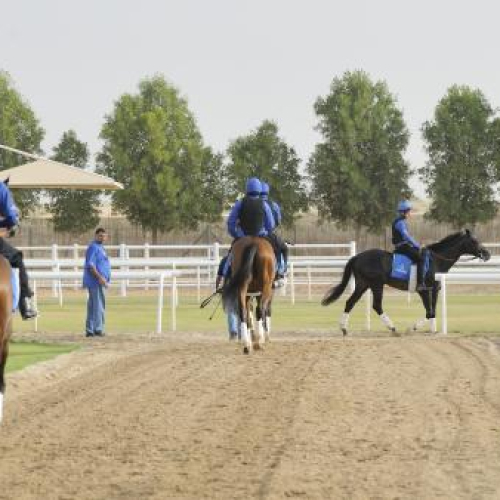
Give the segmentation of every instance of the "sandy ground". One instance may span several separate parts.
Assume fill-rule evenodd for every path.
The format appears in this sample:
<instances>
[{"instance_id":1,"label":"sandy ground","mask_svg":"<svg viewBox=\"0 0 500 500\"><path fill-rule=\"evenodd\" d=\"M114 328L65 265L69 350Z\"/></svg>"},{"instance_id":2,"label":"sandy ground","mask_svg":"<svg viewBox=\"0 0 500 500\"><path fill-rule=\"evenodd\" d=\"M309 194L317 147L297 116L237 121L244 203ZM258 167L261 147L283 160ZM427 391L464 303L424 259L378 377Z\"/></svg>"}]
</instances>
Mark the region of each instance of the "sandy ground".
<instances>
[{"instance_id":1,"label":"sandy ground","mask_svg":"<svg viewBox=\"0 0 500 500\"><path fill-rule=\"evenodd\" d=\"M402 338L363 336L345 339L287 334L275 339L265 352L243 357L238 345L201 335L118 341L111 339L8 376L4 423L0 430L0 499L186 499L371 498L466 499L500 498L500 343L488 338L432 338L423 336Z\"/></svg>"}]
</instances>

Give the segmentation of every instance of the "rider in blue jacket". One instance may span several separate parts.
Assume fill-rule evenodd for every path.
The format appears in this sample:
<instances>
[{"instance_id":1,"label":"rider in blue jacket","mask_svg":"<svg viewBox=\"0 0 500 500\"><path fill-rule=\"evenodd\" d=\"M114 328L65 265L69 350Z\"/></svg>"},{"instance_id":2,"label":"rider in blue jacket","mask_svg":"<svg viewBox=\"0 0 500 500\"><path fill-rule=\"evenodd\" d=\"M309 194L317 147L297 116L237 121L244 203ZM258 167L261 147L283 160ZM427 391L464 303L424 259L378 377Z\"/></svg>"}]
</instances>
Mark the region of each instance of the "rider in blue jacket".
<instances>
[{"instance_id":1,"label":"rider in blue jacket","mask_svg":"<svg viewBox=\"0 0 500 500\"><path fill-rule=\"evenodd\" d=\"M280 255L283 255L283 268L282 270L278 264L278 282L280 285L284 284L283 279L287 271L288 257L288 247L283 239L273 231L268 236L275 250L277 262L280 263ZM269 185L265 182L261 181L261 197L270 208L275 222L274 226L275 230L281 223L282 219L281 208L275 201L269 198Z\"/></svg>"},{"instance_id":2,"label":"rider in blue jacket","mask_svg":"<svg viewBox=\"0 0 500 500\"><path fill-rule=\"evenodd\" d=\"M424 266L424 261L423 248L409 233L406 221L411 216L412 204L408 201L404 200L399 203L397 209L399 216L392 222L392 242L395 247L395 253L403 254L410 258L413 262L417 264L417 291L428 290L425 283Z\"/></svg>"},{"instance_id":3,"label":"rider in blue jacket","mask_svg":"<svg viewBox=\"0 0 500 500\"><path fill-rule=\"evenodd\" d=\"M228 233L235 239L245 236L258 236L265 237L273 231L274 227L274 219L270 207L260 198L261 186L260 180L256 178L249 178L246 184L246 195L241 199L236 201L229 215L227 222ZM222 275L219 273L218 285L222 280L222 278L228 278L232 258L227 258L223 266Z\"/></svg>"},{"instance_id":4,"label":"rider in blue jacket","mask_svg":"<svg viewBox=\"0 0 500 500\"><path fill-rule=\"evenodd\" d=\"M20 293L19 310L23 319L30 319L37 316L37 312L34 308L30 300L33 295L29 285L29 279L24 264L22 252L18 250L8 243L4 237L0 237L0 254L4 256L9 262L12 268L19 268ZM13 236L18 222L18 211L6 182L0 182L0 229L7 232L8 236Z\"/></svg>"},{"instance_id":5,"label":"rider in blue jacket","mask_svg":"<svg viewBox=\"0 0 500 500\"><path fill-rule=\"evenodd\" d=\"M260 198L261 186L261 182L256 178L249 178L246 184L246 195L235 203L228 217L227 225L229 234L234 238L239 238L245 236L267 236L274 228L274 219L270 207Z\"/></svg>"}]
</instances>

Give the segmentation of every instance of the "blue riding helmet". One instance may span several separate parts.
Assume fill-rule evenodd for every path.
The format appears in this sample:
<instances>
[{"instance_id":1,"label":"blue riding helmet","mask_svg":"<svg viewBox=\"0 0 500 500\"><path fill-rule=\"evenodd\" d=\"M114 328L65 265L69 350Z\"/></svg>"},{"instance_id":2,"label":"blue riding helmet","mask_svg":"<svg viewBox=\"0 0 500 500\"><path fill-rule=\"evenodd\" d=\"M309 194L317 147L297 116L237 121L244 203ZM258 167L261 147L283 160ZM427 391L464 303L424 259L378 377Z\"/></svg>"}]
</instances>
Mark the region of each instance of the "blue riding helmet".
<instances>
[{"instance_id":1,"label":"blue riding helmet","mask_svg":"<svg viewBox=\"0 0 500 500\"><path fill-rule=\"evenodd\" d=\"M410 202L406 200L403 200L398 203L397 211L400 212L405 212L412 209L412 206Z\"/></svg>"},{"instance_id":2,"label":"blue riding helmet","mask_svg":"<svg viewBox=\"0 0 500 500\"><path fill-rule=\"evenodd\" d=\"M261 196L265 196L269 195L269 186L266 182L262 181L261 182L261 189L260 194Z\"/></svg>"},{"instance_id":3,"label":"blue riding helmet","mask_svg":"<svg viewBox=\"0 0 500 500\"><path fill-rule=\"evenodd\" d=\"M254 177L249 179L248 178L246 185L246 194L251 195L259 195L261 191L261 183L259 179Z\"/></svg>"}]
</instances>

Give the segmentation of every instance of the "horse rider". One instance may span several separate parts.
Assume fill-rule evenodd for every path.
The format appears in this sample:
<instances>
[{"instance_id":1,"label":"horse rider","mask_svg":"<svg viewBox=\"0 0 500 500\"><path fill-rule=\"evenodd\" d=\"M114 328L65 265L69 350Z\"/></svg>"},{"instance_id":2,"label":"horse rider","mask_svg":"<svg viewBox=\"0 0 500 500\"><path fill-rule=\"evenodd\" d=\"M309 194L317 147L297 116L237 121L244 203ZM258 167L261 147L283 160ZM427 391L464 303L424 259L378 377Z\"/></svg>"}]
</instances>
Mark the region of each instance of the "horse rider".
<instances>
[{"instance_id":1,"label":"horse rider","mask_svg":"<svg viewBox=\"0 0 500 500\"><path fill-rule=\"evenodd\" d=\"M20 292L19 309L21 315L24 320L35 318L38 314L31 302L31 298L33 294L29 285L29 281L23 259L23 254L7 242L3 236L0 236L0 254L4 256L9 262L11 267L19 269ZM14 236L18 222L18 211L6 182L0 182L0 231L5 232L10 236Z\"/></svg>"},{"instance_id":2,"label":"horse rider","mask_svg":"<svg viewBox=\"0 0 500 500\"><path fill-rule=\"evenodd\" d=\"M281 224L282 218L281 209L277 202L269 198L269 194L270 186L265 182L261 180L261 189L260 196L270 208L274 219L274 229L268 236L268 238L272 244L276 254L276 259L278 263L277 268L277 278L275 282L275 286L284 286L284 278L287 272L288 256L288 248L286 242L277 234L273 231ZM279 264L281 254L283 257L283 270Z\"/></svg>"},{"instance_id":3,"label":"horse rider","mask_svg":"<svg viewBox=\"0 0 500 500\"><path fill-rule=\"evenodd\" d=\"M262 188L260 180L254 177L247 180L246 187L246 195L241 199L236 201L230 212L227 222L228 233L236 240L241 237L248 236L253 236L266 237L271 233L274 228L274 219L270 207L260 196ZM223 276L228 278L231 258L227 258L224 268Z\"/></svg>"},{"instance_id":4,"label":"horse rider","mask_svg":"<svg viewBox=\"0 0 500 500\"><path fill-rule=\"evenodd\" d=\"M395 253L403 254L410 258L413 262L417 264L417 284L416 291L422 291L428 289L425 282L424 257L425 259L424 249L409 233L406 220L411 216L412 206L408 200L399 201L397 208L398 216L392 223L392 242L395 247Z\"/></svg>"}]
</instances>

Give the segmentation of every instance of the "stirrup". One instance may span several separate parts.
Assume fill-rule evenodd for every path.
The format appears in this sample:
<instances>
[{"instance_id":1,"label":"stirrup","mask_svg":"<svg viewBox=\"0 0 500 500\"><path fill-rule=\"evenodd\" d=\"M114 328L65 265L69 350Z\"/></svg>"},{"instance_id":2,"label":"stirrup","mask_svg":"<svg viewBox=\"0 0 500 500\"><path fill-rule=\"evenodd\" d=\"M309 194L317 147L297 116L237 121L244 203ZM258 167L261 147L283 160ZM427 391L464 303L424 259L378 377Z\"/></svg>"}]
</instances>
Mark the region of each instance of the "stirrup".
<instances>
[{"instance_id":1,"label":"stirrup","mask_svg":"<svg viewBox=\"0 0 500 500\"><path fill-rule=\"evenodd\" d=\"M281 288L285 286L286 282L285 278L281 277L279 277L273 281L273 283L272 288L274 289Z\"/></svg>"}]
</instances>

